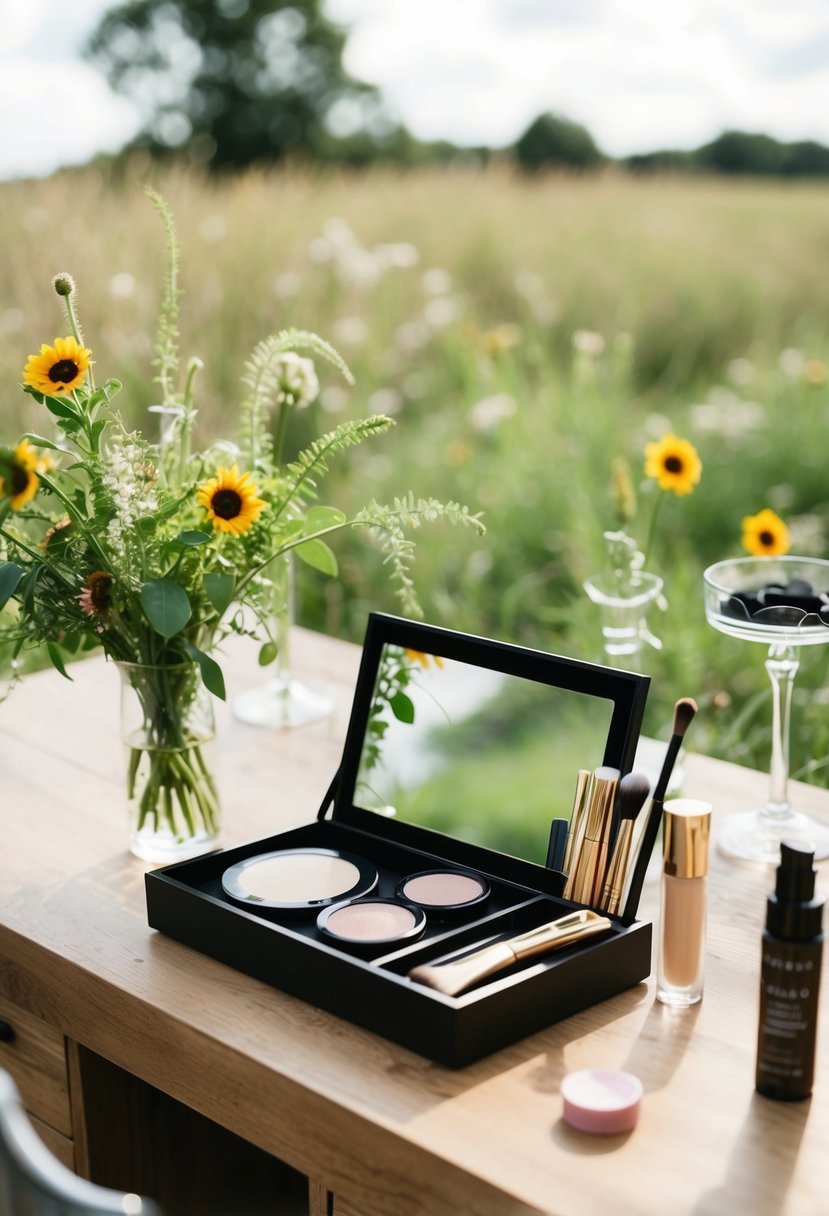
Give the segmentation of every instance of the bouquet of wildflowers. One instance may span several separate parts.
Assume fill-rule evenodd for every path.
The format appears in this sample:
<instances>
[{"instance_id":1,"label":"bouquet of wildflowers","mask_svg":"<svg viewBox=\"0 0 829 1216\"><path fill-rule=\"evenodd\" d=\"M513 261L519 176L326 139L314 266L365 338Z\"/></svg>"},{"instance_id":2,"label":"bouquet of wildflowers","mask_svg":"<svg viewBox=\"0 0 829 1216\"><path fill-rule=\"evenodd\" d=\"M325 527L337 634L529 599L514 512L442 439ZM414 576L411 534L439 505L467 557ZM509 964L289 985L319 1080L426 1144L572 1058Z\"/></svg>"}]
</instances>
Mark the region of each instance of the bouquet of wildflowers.
<instances>
[{"instance_id":1,"label":"bouquet of wildflowers","mask_svg":"<svg viewBox=\"0 0 829 1216\"><path fill-rule=\"evenodd\" d=\"M139 800L139 818L165 818L184 834L200 819L209 824L215 798L199 749L189 737L178 702L194 695L199 678L214 695L224 697L223 675L213 652L229 632L258 635L264 644L263 659L274 658L269 568L288 552L332 576L338 567L328 540L341 529L363 527L379 540L406 613L419 612L409 569L414 555L410 531L439 518L481 531L481 522L462 505L406 496L386 506L372 501L352 516L318 501L318 487L331 462L352 447L389 429L392 420L379 415L346 422L319 438L290 462L282 462L282 441L290 412L310 402L318 388L312 355L327 360L350 382L350 372L336 351L314 334L287 330L260 342L244 367L237 439L197 453L193 447L198 358L181 367L178 349L179 249L172 219L162 199L152 196L167 231L167 270L154 353L166 433L154 444L125 425L114 403L121 385L111 377L96 386L92 352L84 343L74 303L74 285L69 275L59 274L53 283L64 304L70 333L30 356L24 370L24 388L43 409L43 426L0 451L0 609L9 602L17 614L0 632L17 647L44 646L53 665L67 676L66 658L98 645L112 659L150 673L137 690L154 746L136 747L129 766L130 795Z\"/></svg>"}]
</instances>

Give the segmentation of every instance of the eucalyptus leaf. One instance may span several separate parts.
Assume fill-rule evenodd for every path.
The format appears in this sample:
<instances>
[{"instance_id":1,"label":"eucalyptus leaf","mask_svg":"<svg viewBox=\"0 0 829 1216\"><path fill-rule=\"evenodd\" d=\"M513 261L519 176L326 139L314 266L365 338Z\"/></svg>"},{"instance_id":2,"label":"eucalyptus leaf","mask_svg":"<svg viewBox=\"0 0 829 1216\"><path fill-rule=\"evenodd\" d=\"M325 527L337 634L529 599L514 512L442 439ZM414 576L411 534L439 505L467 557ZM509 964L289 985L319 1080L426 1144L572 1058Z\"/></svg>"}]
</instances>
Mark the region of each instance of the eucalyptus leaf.
<instances>
[{"instance_id":1,"label":"eucalyptus leaf","mask_svg":"<svg viewBox=\"0 0 829 1216\"><path fill-rule=\"evenodd\" d=\"M13 562L5 562L0 565L0 610L5 605L18 586L24 574L24 569Z\"/></svg>"},{"instance_id":2,"label":"eucalyptus leaf","mask_svg":"<svg viewBox=\"0 0 829 1216\"><path fill-rule=\"evenodd\" d=\"M407 724L413 724L415 716L415 708L411 699L401 691L399 691L390 699L389 704L395 717L401 722Z\"/></svg>"},{"instance_id":3,"label":"eucalyptus leaf","mask_svg":"<svg viewBox=\"0 0 829 1216\"><path fill-rule=\"evenodd\" d=\"M339 527L347 521L347 514L336 508L325 506L313 506L306 515L304 532L309 535L333 527Z\"/></svg>"},{"instance_id":4,"label":"eucalyptus leaf","mask_svg":"<svg viewBox=\"0 0 829 1216\"><path fill-rule=\"evenodd\" d=\"M39 564L28 572L19 584L18 589L20 596L23 609L26 614L31 614L34 607L34 596L36 584L43 567Z\"/></svg>"},{"instance_id":5,"label":"eucalyptus leaf","mask_svg":"<svg viewBox=\"0 0 829 1216\"><path fill-rule=\"evenodd\" d=\"M203 575L203 583L206 594L210 602L220 616L226 611L233 599L236 586L236 578L232 573L216 572L210 572Z\"/></svg>"},{"instance_id":6,"label":"eucalyptus leaf","mask_svg":"<svg viewBox=\"0 0 829 1216\"><path fill-rule=\"evenodd\" d=\"M65 401L61 399L49 396L44 396L43 402L48 410L57 418L72 420L76 423L80 422L77 409Z\"/></svg>"},{"instance_id":7,"label":"eucalyptus leaf","mask_svg":"<svg viewBox=\"0 0 829 1216\"><path fill-rule=\"evenodd\" d=\"M187 547L193 547L205 544L212 540L212 535L204 532L193 530L186 530L174 537L172 543Z\"/></svg>"},{"instance_id":8,"label":"eucalyptus leaf","mask_svg":"<svg viewBox=\"0 0 829 1216\"><path fill-rule=\"evenodd\" d=\"M186 642L182 646L186 654L198 664L205 687L214 695L222 700L226 700L226 692L223 674L219 664L209 655L190 643Z\"/></svg>"},{"instance_id":9,"label":"eucalyptus leaf","mask_svg":"<svg viewBox=\"0 0 829 1216\"><path fill-rule=\"evenodd\" d=\"M30 432L23 436L32 443L35 447L42 448L46 448L50 450L63 452L64 450L56 443L44 437L34 433Z\"/></svg>"},{"instance_id":10,"label":"eucalyptus leaf","mask_svg":"<svg viewBox=\"0 0 829 1216\"><path fill-rule=\"evenodd\" d=\"M278 647L275 641L268 641L261 646L258 657L258 662L261 667L268 666L276 660L278 653Z\"/></svg>"},{"instance_id":11,"label":"eucalyptus leaf","mask_svg":"<svg viewBox=\"0 0 829 1216\"><path fill-rule=\"evenodd\" d=\"M47 641L46 646L49 657L53 665L65 679L72 680L66 669L64 661L59 648L55 642Z\"/></svg>"},{"instance_id":12,"label":"eucalyptus leaf","mask_svg":"<svg viewBox=\"0 0 829 1216\"><path fill-rule=\"evenodd\" d=\"M297 557L310 566L329 576L336 577L338 572L337 560L333 552L328 545L319 538L309 540L298 546L295 550Z\"/></svg>"},{"instance_id":13,"label":"eucalyptus leaf","mask_svg":"<svg viewBox=\"0 0 829 1216\"><path fill-rule=\"evenodd\" d=\"M170 580L160 579L152 579L144 583L139 593L139 597L143 611L149 622L160 635L166 638L171 638L187 624L191 615L191 606L186 591L178 584Z\"/></svg>"}]
</instances>

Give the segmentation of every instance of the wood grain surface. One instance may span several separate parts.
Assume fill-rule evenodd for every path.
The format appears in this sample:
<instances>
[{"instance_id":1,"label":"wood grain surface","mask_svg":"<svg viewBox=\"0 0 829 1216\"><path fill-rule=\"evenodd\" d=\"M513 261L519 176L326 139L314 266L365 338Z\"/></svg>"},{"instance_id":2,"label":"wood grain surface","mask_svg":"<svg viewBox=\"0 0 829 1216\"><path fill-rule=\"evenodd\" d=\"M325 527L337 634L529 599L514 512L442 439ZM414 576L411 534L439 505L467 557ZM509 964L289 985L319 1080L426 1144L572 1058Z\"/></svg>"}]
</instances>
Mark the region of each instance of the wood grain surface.
<instances>
[{"instance_id":1,"label":"wood grain surface","mask_svg":"<svg viewBox=\"0 0 829 1216\"><path fill-rule=\"evenodd\" d=\"M0 709L3 857L0 867L0 993L76 1043L309 1176L318 1211L325 1191L333 1191L343 1210L367 1216L443 1216L546 1213L557 1216L664 1216L827 1216L826 1163L829 1158L829 1033L824 990L816 1092L805 1104L774 1103L753 1093L761 932L772 871L733 863L712 852L706 986L701 1005L680 1013L653 1003L653 979L456 1073L202 956L147 928L143 887L144 865L127 855L115 671L96 658L74 668L72 685L53 672L30 677ZM328 686L338 702L334 720L290 732L242 726L220 706L221 784L226 846L311 820L339 760L359 658L356 647L297 630L296 663L301 678ZM559 1083L565 1072L588 1066L623 1067L639 1075L646 1090L638 1128L627 1136L591 1139L562 1124ZM725 814L757 805L766 797L766 776L691 754L686 763L685 795L714 803L714 835ZM251 648L234 647L225 662L230 696L262 679ZM829 818L829 794L796 785L798 806ZM645 886L642 914L656 917L659 886L655 870Z\"/></svg>"}]
</instances>

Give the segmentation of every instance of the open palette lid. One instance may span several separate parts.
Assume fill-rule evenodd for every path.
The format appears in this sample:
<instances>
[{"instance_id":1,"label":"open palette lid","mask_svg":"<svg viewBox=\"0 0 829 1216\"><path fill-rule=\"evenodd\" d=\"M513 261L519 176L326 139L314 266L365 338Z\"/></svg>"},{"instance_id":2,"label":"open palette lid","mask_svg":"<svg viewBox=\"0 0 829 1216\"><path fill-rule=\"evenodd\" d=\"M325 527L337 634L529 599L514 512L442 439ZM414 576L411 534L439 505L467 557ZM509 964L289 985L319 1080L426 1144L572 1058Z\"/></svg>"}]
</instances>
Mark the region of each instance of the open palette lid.
<instances>
[{"instance_id":1,"label":"open palette lid","mask_svg":"<svg viewBox=\"0 0 829 1216\"><path fill-rule=\"evenodd\" d=\"M632 766L650 681L649 677L373 612L369 619L341 768L332 789L333 820L462 863L487 869L494 853L502 855L512 877L554 892L561 887L544 868L551 820L570 817L578 770L608 765L626 773ZM320 810L320 819L328 812L328 800Z\"/></svg>"}]
</instances>

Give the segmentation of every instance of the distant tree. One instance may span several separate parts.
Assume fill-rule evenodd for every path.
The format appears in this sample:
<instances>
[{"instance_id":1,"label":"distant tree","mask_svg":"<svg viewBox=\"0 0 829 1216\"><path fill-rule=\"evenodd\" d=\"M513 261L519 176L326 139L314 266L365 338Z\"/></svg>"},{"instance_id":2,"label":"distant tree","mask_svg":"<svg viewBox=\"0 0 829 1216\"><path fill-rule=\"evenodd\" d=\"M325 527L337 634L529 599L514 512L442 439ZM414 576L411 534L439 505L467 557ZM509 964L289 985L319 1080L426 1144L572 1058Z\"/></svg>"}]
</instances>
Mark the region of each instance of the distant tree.
<instances>
[{"instance_id":1,"label":"distant tree","mask_svg":"<svg viewBox=\"0 0 829 1216\"><path fill-rule=\"evenodd\" d=\"M87 45L87 56L103 69L114 88L135 102L144 119L133 145L157 152L184 152L193 159L217 167L242 166L297 151L317 155L335 155L339 143L357 139L365 149L404 138L399 127L386 114L377 90L349 76L341 62L347 34L323 15L321 0L128 0L105 13Z\"/></svg>"},{"instance_id":2,"label":"distant tree","mask_svg":"<svg viewBox=\"0 0 829 1216\"><path fill-rule=\"evenodd\" d=\"M592 168L603 162L604 158L586 128L556 113L548 112L536 118L518 139L513 147L514 154L520 166L531 173L546 168L561 166L576 168Z\"/></svg>"},{"instance_id":3,"label":"distant tree","mask_svg":"<svg viewBox=\"0 0 829 1216\"><path fill-rule=\"evenodd\" d=\"M814 141L800 141L785 145L785 154L783 164L783 172L789 176L824 176L829 175L829 148Z\"/></svg>"},{"instance_id":4,"label":"distant tree","mask_svg":"<svg viewBox=\"0 0 829 1216\"><path fill-rule=\"evenodd\" d=\"M689 151L665 149L647 153L640 153L632 154L624 159L622 163L625 167L635 173L680 172L687 172L694 169L694 153Z\"/></svg>"},{"instance_id":5,"label":"distant tree","mask_svg":"<svg viewBox=\"0 0 829 1216\"><path fill-rule=\"evenodd\" d=\"M694 159L701 168L729 174L779 175L783 172L786 153L785 145L767 135L731 130L723 133L710 143L697 149Z\"/></svg>"}]
</instances>

